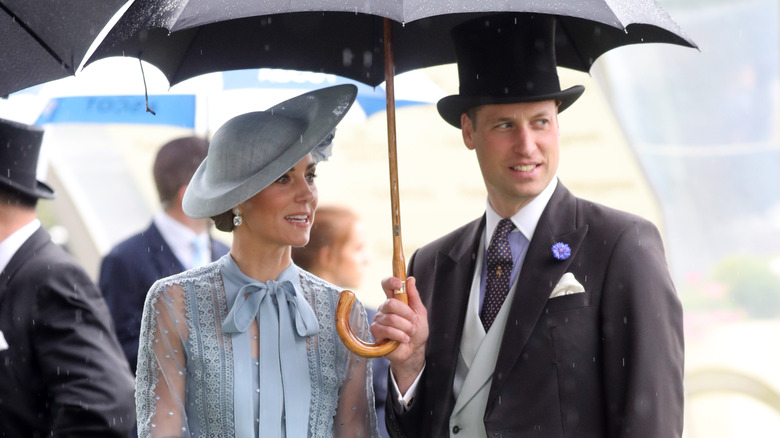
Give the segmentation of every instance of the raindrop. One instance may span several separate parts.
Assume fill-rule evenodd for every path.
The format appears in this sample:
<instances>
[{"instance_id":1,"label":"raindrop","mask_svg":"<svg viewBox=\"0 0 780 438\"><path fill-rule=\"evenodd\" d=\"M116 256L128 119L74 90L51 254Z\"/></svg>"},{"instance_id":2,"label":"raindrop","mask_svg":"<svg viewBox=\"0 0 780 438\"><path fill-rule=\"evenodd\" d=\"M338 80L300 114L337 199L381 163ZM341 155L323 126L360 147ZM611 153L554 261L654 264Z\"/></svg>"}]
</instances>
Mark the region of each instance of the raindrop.
<instances>
[{"instance_id":1,"label":"raindrop","mask_svg":"<svg viewBox=\"0 0 780 438\"><path fill-rule=\"evenodd\" d=\"M349 67L351 66L353 61L354 55L351 50L352 49L346 48L345 48L342 53L342 62L345 67Z\"/></svg>"},{"instance_id":2,"label":"raindrop","mask_svg":"<svg viewBox=\"0 0 780 438\"><path fill-rule=\"evenodd\" d=\"M627 318L628 317L624 316L623 321L624 325L627 325Z\"/></svg>"}]
</instances>

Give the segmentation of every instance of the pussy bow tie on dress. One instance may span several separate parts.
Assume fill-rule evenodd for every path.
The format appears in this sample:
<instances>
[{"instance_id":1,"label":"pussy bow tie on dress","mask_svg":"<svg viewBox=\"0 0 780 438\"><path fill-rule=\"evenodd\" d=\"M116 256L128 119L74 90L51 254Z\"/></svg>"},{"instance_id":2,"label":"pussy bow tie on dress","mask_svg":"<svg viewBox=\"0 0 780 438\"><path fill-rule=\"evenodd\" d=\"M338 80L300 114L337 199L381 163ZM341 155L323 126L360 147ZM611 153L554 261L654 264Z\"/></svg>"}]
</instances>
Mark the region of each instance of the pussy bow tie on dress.
<instances>
[{"instance_id":1,"label":"pussy bow tie on dress","mask_svg":"<svg viewBox=\"0 0 780 438\"><path fill-rule=\"evenodd\" d=\"M318 333L318 324L315 313L304 299L296 293L294 285L289 281L269 281L264 283L250 283L243 286L239 291L223 325L224 333L243 333L249 328L253 320L257 319L260 333L259 366L259 424L261 437L281 437L282 422L284 422L287 437L307 436L308 410L300 407L310 405L311 392L308 362L305 337Z\"/></svg>"},{"instance_id":2,"label":"pussy bow tie on dress","mask_svg":"<svg viewBox=\"0 0 780 438\"><path fill-rule=\"evenodd\" d=\"M258 313L261 306L272 308L277 306L279 315L283 314L288 315L293 314L295 319L295 329L299 336L309 336L318 333L318 325L316 316L306 301L298 297L293 284L289 281L278 282L274 281L268 281L264 283L250 283L243 286L239 291L223 325L223 331L227 333L237 333L247 331L253 320L263 312ZM263 321L259 321L261 328L261 337Z\"/></svg>"}]
</instances>

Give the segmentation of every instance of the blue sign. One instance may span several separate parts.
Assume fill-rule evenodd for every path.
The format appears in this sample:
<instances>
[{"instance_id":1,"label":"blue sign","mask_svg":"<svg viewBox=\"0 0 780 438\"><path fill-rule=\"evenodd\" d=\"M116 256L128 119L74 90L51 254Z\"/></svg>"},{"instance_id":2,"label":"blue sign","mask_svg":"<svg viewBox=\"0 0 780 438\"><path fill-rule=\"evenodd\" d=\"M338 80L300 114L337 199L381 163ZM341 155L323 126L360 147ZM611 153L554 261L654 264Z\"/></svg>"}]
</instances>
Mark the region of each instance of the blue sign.
<instances>
[{"instance_id":1,"label":"blue sign","mask_svg":"<svg viewBox=\"0 0 780 438\"><path fill-rule=\"evenodd\" d=\"M188 128L194 128L195 121L196 99L195 95L152 95L148 97L149 107L155 114L146 111L145 97L140 95L130 95L126 96L80 96L52 98L35 123L39 126L52 123L111 123L157 125L167 125Z\"/></svg>"}]
</instances>

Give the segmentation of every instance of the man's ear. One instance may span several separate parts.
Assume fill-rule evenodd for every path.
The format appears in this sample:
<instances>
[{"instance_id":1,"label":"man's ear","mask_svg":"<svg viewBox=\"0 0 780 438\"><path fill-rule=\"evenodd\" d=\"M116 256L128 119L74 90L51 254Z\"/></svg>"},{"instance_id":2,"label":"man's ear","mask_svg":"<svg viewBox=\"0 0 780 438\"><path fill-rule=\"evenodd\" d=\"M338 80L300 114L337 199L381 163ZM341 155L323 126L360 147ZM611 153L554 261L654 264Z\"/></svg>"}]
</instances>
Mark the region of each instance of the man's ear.
<instances>
[{"instance_id":1,"label":"man's ear","mask_svg":"<svg viewBox=\"0 0 780 438\"><path fill-rule=\"evenodd\" d=\"M474 132L473 125L471 120L465 112L461 116L461 130L464 143L469 150L474 150L475 147L473 139Z\"/></svg>"}]
</instances>

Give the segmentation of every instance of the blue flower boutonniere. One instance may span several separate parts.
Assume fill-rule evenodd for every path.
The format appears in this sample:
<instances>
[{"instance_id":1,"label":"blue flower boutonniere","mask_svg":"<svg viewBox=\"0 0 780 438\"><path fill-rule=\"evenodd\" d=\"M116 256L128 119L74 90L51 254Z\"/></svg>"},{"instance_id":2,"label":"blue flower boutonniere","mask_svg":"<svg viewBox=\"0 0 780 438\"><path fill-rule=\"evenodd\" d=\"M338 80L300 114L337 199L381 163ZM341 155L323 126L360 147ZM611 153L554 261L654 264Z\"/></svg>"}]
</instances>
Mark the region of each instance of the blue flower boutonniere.
<instances>
[{"instance_id":1,"label":"blue flower boutonniere","mask_svg":"<svg viewBox=\"0 0 780 438\"><path fill-rule=\"evenodd\" d=\"M570 247L566 244L562 242L558 242L552 246L552 252L554 257L558 260L565 260L571 255L571 251Z\"/></svg>"}]
</instances>

